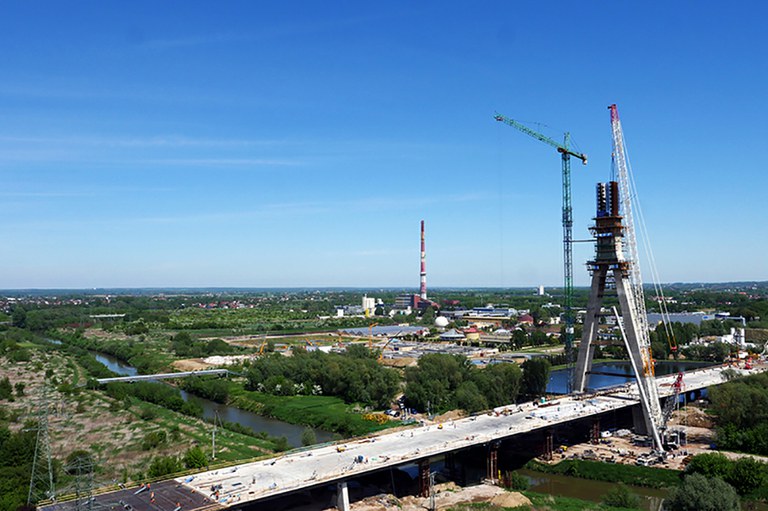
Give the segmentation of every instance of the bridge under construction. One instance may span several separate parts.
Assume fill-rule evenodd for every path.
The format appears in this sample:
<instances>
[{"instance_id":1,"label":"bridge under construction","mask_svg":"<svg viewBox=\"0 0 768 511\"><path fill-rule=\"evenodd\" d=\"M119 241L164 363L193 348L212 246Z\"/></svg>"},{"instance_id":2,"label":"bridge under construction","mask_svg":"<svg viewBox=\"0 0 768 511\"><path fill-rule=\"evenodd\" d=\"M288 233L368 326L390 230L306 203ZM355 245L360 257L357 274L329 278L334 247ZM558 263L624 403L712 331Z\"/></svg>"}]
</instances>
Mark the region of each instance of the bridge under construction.
<instances>
[{"instance_id":1,"label":"bridge under construction","mask_svg":"<svg viewBox=\"0 0 768 511\"><path fill-rule=\"evenodd\" d=\"M349 509L347 481L360 476L409 464L419 465L419 493L427 493L431 459L479 446L488 446L488 478L495 479L498 472L496 449L501 441L539 430L546 436L554 427L589 418L598 419L603 414L631 407L639 408L641 399L637 384L632 383L594 393L566 396L544 405L532 402L497 408L491 413L339 443L294 451L277 457L196 474L142 488L122 489L94 497L95 508L117 509L120 505L127 511L188 511L200 509L244 508L249 505L331 484L337 484L338 509ZM685 388L688 393L724 382L725 365L685 372ZM675 396L674 383L677 377L672 375L657 378L661 397ZM62 502L42 507L46 511L73 511L80 508L73 502ZM762 369L732 369L742 374L749 374Z\"/></svg>"}]
</instances>

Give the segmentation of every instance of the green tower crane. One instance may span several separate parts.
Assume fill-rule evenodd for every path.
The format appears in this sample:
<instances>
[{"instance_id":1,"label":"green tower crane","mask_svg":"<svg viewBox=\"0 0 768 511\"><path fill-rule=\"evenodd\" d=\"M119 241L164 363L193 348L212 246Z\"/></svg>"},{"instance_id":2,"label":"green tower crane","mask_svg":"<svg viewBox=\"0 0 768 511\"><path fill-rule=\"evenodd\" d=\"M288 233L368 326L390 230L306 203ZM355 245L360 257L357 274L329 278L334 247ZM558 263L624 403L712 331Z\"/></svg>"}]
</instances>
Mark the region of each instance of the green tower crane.
<instances>
[{"instance_id":1,"label":"green tower crane","mask_svg":"<svg viewBox=\"0 0 768 511\"><path fill-rule=\"evenodd\" d=\"M572 351L574 336L573 291L572 230L571 182L570 171L570 157L572 156L580 160L585 166L587 162L587 155L569 149L570 137L569 133L564 133L564 140L562 144L546 136L531 129L517 121L496 113L494 116L495 120L507 124L532 137L556 148L557 152L561 154L562 164L562 206L564 277L564 301L565 337L564 342L569 375L567 384L569 394L572 389Z\"/></svg>"}]
</instances>

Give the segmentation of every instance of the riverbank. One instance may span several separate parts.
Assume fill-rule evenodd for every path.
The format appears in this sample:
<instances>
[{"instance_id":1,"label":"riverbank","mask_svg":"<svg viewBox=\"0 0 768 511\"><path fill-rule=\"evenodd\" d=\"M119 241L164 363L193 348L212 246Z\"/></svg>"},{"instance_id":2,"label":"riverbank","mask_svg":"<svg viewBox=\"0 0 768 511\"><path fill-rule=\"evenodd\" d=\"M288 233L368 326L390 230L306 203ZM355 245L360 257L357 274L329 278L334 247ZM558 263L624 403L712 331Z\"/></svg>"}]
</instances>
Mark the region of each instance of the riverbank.
<instances>
[{"instance_id":1,"label":"riverbank","mask_svg":"<svg viewBox=\"0 0 768 511\"><path fill-rule=\"evenodd\" d=\"M222 400L203 402L209 396L199 393L200 389L186 389L194 400L202 404L204 415L213 420L214 411L231 416L238 416L236 420L245 419L253 426L254 431L267 431L270 436L286 436L291 446L301 446L304 427L314 428L317 440L321 442L338 438L367 435L389 427L402 426L402 422L393 420L383 414L372 414L333 396L317 396L311 395L283 396L245 390L242 380L229 381L226 387L228 396ZM89 329L82 337L69 332L60 335L65 344L89 350L96 355L98 360L111 370L125 375L153 374L146 369L154 366L146 364L144 354L138 354L132 339L114 338L100 330ZM158 339L145 341L149 351L160 354L164 364L170 360L162 370L168 372L174 364ZM285 434L275 431L275 426L284 423ZM142 362L140 366L133 365L135 360Z\"/></svg>"},{"instance_id":2,"label":"riverbank","mask_svg":"<svg viewBox=\"0 0 768 511\"><path fill-rule=\"evenodd\" d=\"M0 378L8 377L11 383L23 385L24 391L12 401L4 401L0 407L0 425L6 426L12 431L21 431L28 420L39 420L43 388L47 386L48 428L52 456L63 463L75 451L86 451L96 462L98 480L137 481L143 479L152 459L159 456L178 455L195 446L200 446L211 456L211 437L213 426L200 419L183 415L153 404L132 399L116 400L107 396L104 392L83 387L88 372L78 361L78 356L40 342L28 346L28 360L11 360L6 357L0 358ZM272 454L271 444L265 440L229 431L220 431L216 438L216 459L220 461L234 461Z\"/></svg>"}]
</instances>

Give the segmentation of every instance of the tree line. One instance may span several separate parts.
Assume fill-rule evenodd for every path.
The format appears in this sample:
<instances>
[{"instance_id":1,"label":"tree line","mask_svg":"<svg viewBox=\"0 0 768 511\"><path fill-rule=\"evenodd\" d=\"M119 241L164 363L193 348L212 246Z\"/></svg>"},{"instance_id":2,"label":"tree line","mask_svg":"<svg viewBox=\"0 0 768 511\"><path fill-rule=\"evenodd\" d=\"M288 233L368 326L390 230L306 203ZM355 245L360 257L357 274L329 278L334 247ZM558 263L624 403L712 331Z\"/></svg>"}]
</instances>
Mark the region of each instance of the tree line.
<instances>
[{"instance_id":1,"label":"tree line","mask_svg":"<svg viewBox=\"0 0 768 511\"><path fill-rule=\"evenodd\" d=\"M406 385L404 394L407 406L415 408L420 411L440 413L459 408L471 413L513 403L522 395L529 397L536 397L544 394L549 376L550 362L543 358L531 359L522 364L522 369L515 364L492 364L478 370L464 355L440 354L428 354L419 358L417 366L406 369L405 375Z\"/></svg>"},{"instance_id":2,"label":"tree line","mask_svg":"<svg viewBox=\"0 0 768 511\"><path fill-rule=\"evenodd\" d=\"M387 408L398 389L400 378L395 370L381 366L376 359L376 355L363 345L350 345L344 353L325 353L319 350L310 352L300 348L293 349L293 357L287 357L277 354L271 354L251 362L246 371L247 389L278 395L319 394L338 397L349 403L359 403L377 408Z\"/></svg>"},{"instance_id":3,"label":"tree line","mask_svg":"<svg viewBox=\"0 0 768 511\"><path fill-rule=\"evenodd\" d=\"M768 373L760 373L708 388L711 405L716 418L716 440L719 448L761 455L768 455Z\"/></svg>"}]
</instances>

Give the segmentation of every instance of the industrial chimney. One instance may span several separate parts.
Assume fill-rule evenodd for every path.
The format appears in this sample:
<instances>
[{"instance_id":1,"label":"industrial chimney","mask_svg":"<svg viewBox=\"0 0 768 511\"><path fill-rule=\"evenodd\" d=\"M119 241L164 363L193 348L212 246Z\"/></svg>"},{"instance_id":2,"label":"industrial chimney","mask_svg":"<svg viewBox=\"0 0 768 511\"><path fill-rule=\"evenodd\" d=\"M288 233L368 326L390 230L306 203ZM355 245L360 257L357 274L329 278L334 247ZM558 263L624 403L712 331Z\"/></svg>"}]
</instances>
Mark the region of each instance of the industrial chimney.
<instances>
[{"instance_id":1,"label":"industrial chimney","mask_svg":"<svg viewBox=\"0 0 768 511\"><path fill-rule=\"evenodd\" d=\"M420 296L421 300L427 300L426 276L425 257L425 232L424 219L421 222L421 254L420 285Z\"/></svg>"}]
</instances>

